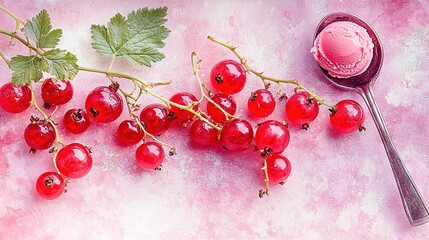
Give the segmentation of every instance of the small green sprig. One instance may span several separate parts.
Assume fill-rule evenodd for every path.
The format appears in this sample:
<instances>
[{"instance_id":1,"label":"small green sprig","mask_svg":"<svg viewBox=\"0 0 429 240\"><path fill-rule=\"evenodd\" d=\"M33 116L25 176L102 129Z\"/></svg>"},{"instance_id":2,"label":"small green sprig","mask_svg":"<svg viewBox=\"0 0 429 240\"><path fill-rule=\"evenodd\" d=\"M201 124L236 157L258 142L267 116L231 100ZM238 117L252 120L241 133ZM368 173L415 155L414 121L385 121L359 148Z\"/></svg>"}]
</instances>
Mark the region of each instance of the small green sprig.
<instances>
[{"instance_id":1,"label":"small green sprig","mask_svg":"<svg viewBox=\"0 0 429 240\"><path fill-rule=\"evenodd\" d=\"M62 29L52 29L50 17L46 10L42 10L36 16L29 20L24 25L24 35L28 38L26 40L17 36L13 36L28 46L31 46L30 39L35 43L36 47L29 48L34 51L34 54L26 56L22 55L18 55L12 58L10 62L10 68L12 71L12 83L16 85L23 85L30 84L32 81L37 82L43 78L43 71L51 75L56 79L64 79L69 80L74 78L78 71L77 59L75 55L67 51L56 48L57 45L62 35Z\"/></svg>"}]
</instances>

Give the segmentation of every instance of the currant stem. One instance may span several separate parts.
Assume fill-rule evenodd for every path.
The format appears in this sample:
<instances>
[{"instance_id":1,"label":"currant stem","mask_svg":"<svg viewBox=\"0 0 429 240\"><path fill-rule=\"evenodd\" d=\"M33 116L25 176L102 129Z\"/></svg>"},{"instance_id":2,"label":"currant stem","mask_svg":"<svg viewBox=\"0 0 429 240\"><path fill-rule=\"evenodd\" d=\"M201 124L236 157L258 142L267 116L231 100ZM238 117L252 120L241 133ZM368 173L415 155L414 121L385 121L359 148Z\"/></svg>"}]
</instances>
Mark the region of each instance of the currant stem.
<instances>
[{"instance_id":1,"label":"currant stem","mask_svg":"<svg viewBox=\"0 0 429 240\"><path fill-rule=\"evenodd\" d=\"M265 179L266 186L265 193L268 197L269 193L269 178L268 174L267 161L267 157L264 157L264 164L263 168L260 169L264 171Z\"/></svg>"},{"instance_id":2,"label":"currant stem","mask_svg":"<svg viewBox=\"0 0 429 240\"><path fill-rule=\"evenodd\" d=\"M5 62L8 66L10 69L10 61L6 58L2 52L0 52L0 56Z\"/></svg>"},{"instance_id":3,"label":"currant stem","mask_svg":"<svg viewBox=\"0 0 429 240\"><path fill-rule=\"evenodd\" d=\"M16 32L17 34L20 29L21 23L24 27L25 23L24 21L20 19L10 11L4 7L2 6L0 6L0 10L4 12L10 16L15 20L15 34ZM14 45L14 43L13 41L15 37L11 35L10 44Z\"/></svg>"},{"instance_id":4,"label":"currant stem","mask_svg":"<svg viewBox=\"0 0 429 240\"><path fill-rule=\"evenodd\" d=\"M54 152L53 161L54 166L56 170L59 174L61 174L57 166L56 161L56 157L58 150L58 146L60 145L64 145L61 140L57 125L52 121L50 117L52 114L49 117L38 105L35 96L32 82L31 81L29 85L31 92L31 106L33 107L41 114L45 121L49 122L53 128L55 133L56 138L52 150Z\"/></svg>"},{"instance_id":5,"label":"currant stem","mask_svg":"<svg viewBox=\"0 0 429 240\"><path fill-rule=\"evenodd\" d=\"M324 105L330 108L333 106L329 104L328 104L320 97L305 87L297 80L293 80L279 79L271 77L265 75L261 72L257 71L251 67L247 64L247 60L241 56L238 52L236 47L225 42L218 40L211 36L207 36L208 39L225 47L232 51L240 61L243 66L246 70L248 72L250 72L259 77L262 81L266 89L270 86L269 85L268 81L270 81L280 85L280 83L288 84L292 84L296 86L296 89L301 89L306 92L312 97L317 100L319 104Z\"/></svg>"},{"instance_id":6,"label":"currant stem","mask_svg":"<svg viewBox=\"0 0 429 240\"><path fill-rule=\"evenodd\" d=\"M171 150L175 155L176 153L176 147L160 140L158 139L154 136L146 131L146 130L140 121L137 115L134 114L133 109L132 107L134 103L129 100L131 95L125 92L122 87L118 86L120 87L118 89L125 98L126 103L127 107L130 117L132 117L135 122L139 127L145 134L146 135L152 138L152 140L171 149ZM116 84L116 82L111 75L107 75L107 76L112 83L112 84ZM109 67L109 71L113 66L113 62L114 64L115 57L113 57ZM139 99L132 99L134 102Z\"/></svg>"},{"instance_id":7,"label":"currant stem","mask_svg":"<svg viewBox=\"0 0 429 240\"><path fill-rule=\"evenodd\" d=\"M16 16L16 15L6 8L2 6L0 6L0 10L4 12L10 16L17 22L23 25L25 24L25 21L22 20Z\"/></svg>"},{"instance_id":8,"label":"currant stem","mask_svg":"<svg viewBox=\"0 0 429 240\"><path fill-rule=\"evenodd\" d=\"M199 70L201 69L201 65L202 61L199 57L195 52L192 52L191 57L192 66L193 72L198 82L200 88L201 96L197 103L199 104L205 99L211 103L223 113L226 118L226 120L228 120L232 118L236 118L238 119L240 117L232 115L227 112L214 101L213 102L212 98L207 95L204 90L208 91L208 89L204 83L200 78L199 75Z\"/></svg>"},{"instance_id":9,"label":"currant stem","mask_svg":"<svg viewBox=\"0 0 429 240\"><path fill-rule=\"evenodd\" d=\"M26 46L31 50L32 50L37 53L37 54L41 56L43 55L43 51L35 47L30 43L28 39L27 40L21 37L15 33L11 32L5 30L0 28L0 33L7 35L16 39L22 43Z\"/></svg>"}]
</instances>

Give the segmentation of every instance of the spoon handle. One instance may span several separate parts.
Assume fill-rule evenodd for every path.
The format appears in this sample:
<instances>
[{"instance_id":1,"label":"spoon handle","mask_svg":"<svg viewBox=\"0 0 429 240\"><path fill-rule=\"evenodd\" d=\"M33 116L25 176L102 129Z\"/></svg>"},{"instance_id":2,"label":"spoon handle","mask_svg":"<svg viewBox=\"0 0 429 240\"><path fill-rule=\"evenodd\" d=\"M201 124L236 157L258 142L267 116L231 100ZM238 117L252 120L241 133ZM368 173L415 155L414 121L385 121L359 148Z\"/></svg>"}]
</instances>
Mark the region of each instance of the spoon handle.
<instances>
[{"instance_id":1,"label":"spoon handle","mask_svg":"<svg viewBox=\"0 0 429 240\"><path fill-rule=\"evenodd\" d=\"M429 221L429 210L425 202L418 189L401 159L394 145L387 129L385 123L376 103L372 90L372 85L368 84L358 89L359 92L364 99L369 109L382 140L389 160L391 165L404 207L406 214L411 225L416 226L423 224Z\"/></svg>"}]
</instances>

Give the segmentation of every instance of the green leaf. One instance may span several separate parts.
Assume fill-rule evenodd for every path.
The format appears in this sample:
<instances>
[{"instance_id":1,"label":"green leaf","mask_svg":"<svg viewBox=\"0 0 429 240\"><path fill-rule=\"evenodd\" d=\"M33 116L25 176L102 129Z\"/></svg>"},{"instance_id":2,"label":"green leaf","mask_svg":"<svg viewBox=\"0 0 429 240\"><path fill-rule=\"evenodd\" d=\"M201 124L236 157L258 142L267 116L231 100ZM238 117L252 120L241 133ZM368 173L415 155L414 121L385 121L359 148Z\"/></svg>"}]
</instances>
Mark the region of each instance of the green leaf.
<instances>
[{"instance_id":1,"label":"green leaf","mask_svg":"<svg viewBox=\"0 0 429 240\"><path fill-rule=\"evenodd\" d=\"M42 67L44 71L49 73L53 75L57 79L73 79L76 74L78 73L78 69L77 60L76 56L69 52L63 50L57 49L52 49L54 50L47 51L43 54Z\"/></svg>"},{"instance_id":2,"label":"green leaf","mask_svg":"<svg viewBox=\"0 0 429 240\"><path fill-rule=\"evenodd\" d=\"M129 33L129 25L125 18L121 14L117 13L111 20L108 24L108 27L109 33L111 37L111 44L115 50L115 52L119 51L123 45L127 42Z\"/></svg>"},{"instance_id":3,"label":"green leaf","mask_svg":"<svg viewBox=\"0 0 429 240\"><path fill-rule=\"evenodd\" d=\"M36 47L41 48L55 48L57 45L62 35L62 29L55 29L51 31L52 27L50 18L48 12L44 9L38 14L30 20L28 20L24 26L25 32L25 36L32 40L36 43Z\"/></svg>"},{"instance_id":4,"label":"green leaf","mask_svg":"<svg viewBox=\"0 0 429 240\"><path fill-rule=\"evenodd\" d=\"M12 75L12 83L16 85L22 85L29 84L33 80L37 82L42 78L41 63L42 59L34 55L30 56L25 56L19 55L12 58L10 62L10 67L13 72Z\"/></svg>"},{"instance_id":5,"label":"green leaf","mask_svg":"<svg viewBox=\"0 0 429 240\"><path fill-rule=\"evenodd\" d=\"M128 23L125 18L125 17L118 13L113 17L107 25L107 27L102 25L92 25L91 27L92 37L94 41L92 44L93 48L98 52L102 54L111 55L118 55L118 52L126 42L128 39L129 27Z\"/></svg>"},{"instance_id":6,"label":"green leaf","mask_svg":"<svg viewBox=\"0 0 429 240\"><path fill-rule=\"evenodd\" d=\"M120 13L115 15L106 26L100 25L94 25L91 27L92 37L94 41L92 44L93 48L100 54L117 56L118 57L125 57L142 65L151 66L151 63L162 60L166 56L157 49L164 47L164 40L168 37L170 30L164 26L167 20L167 7L153 9L143 8L132 12L128 15L126 20Z\"/></svg>"}]
</instances>

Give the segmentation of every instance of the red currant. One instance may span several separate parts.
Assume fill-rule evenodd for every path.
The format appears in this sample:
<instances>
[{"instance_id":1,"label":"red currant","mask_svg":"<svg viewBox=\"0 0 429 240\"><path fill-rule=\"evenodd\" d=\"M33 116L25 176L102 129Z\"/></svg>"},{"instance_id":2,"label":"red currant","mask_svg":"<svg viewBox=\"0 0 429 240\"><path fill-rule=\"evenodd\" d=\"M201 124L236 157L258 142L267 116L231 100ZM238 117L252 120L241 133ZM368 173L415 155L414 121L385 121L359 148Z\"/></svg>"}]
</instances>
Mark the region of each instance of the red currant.
<instances>
[{"instance_id":1,"label":"red currant","mask_svg":"<svg viewBox=\"0 0 429 240\"><path fill-rule=\"evenodd\" d=\"M153 170L160 165L161 165L165 158L165 155L164 150L161 145L155 142L146 142L137 148L136 153L136 157L137 165L141 168L145 170Z\"/></svg>"},{"instance_id":2,"label":"red currant","mask_svg":"<svg viewBox=\"0 0 429 240\"><path fill-rule=\"evenodd\" d=\"M22 112L27 109L30 105L32 96L30 88L27 86L16 86L11 83L7 83L0 88L0 107L3 108L6 112L13 113L18 113Z\"/></svg>"},{"instance_id":3,"label":"red currant","mask_svg":"<svg viewBox=\"0 0 429 240\"><path fill-rule=\"evenodd\" d=\"M90 124L90 119L88 114L85 110L81 109L70 109L70 110L66 112L63 119L64 127L70 132L74 134L79 134L85 132L88 128Z\"/></svg>"},{"instance_id":4,"label":"red currant","mask_svg":"<svg viewBox=\"0 0 429 240\"><path fill-rule=\"evenodd\" d=\"M170 101L179 104L183 106L190 106L196 103L197 102L197 98L193 95L189 93L185 92L181 92L174 95L170 98ZM188 122L193 119L194 115L188 111L179 108L174 106L172 106L170 110L170 112L174 113L178 121L182 123ZM193 110L196 111L198 110L198 104L192 107Z\"/></svg>"},{"instance_id":5,"label":"red currant","mask_svg":"<svg viewBox=\"0 0 429 240\"><path fill-rule=\"evenodd\" d=\"M102 86L96 88L90 92L86 100L85 107L86 105L86 110L89 114L91 118L95 121L102 123L108 123L113 121L117 119L121 115L123 108L123 102L122 98L115 89L109 86Z\"/></svg>"},{"instance_id":6,"label":"red currant","mask_svg":"<svg viewBox=\"0 0 429 240\"><path fill-rule=\"evenodd\" d=\"M331 125L336 132L340 133L350 133L357 130L361 128L365 119L364 112L360 104L352 100L342 100L336 104L335 109L331 115L330 118Z\"/></svg>"},{"instance_id":7,"label":"red currant","mask_svg":"<svg viewBox=\"0 0 429 240\"><path fill-rule=\"evenodd\" d=\"M163 133L167 130L168 130L171 124L171 120L170 120L168 108L160 104L150 104L143 109L140 115L140 121L144 122L145 129L147 132L153 135L159 135Z\"/></svg>"},{"instance_id":8,"label":"red currant","mask_svg":"<svg viewBox=\"0 0 429 240\"><path fill-rule=\"evenodd\" d=\"M290 138L289 130L285 125L277 121L273 120L269 120L259 124L255 134L255 142L256 146L259 150L263 150L270 154L270 153L275 154L282 153L288 145Z\"/></svg>"},{"instance_id":9,"label":"red currant","mask_svg":"<svg viewBox=\"0 0 429 240\"><path fill-rule=\"evenodd\" d=\"M117 130L117 139L120 144L124 146L129 146L134 145L141 141L144 136L144 132L134 121L128 120L124 120L119 126Z\"/></svg>"},{"instance_id":10,"label":"red currant","mask_svg":"<svg viewBox=\"0 0 429 240\"><path fill-rule=\"evenodd\" d=\"M214 89L220 92L227 94L235 94L239 92L244 88L246 81L246 71L242 65L232 60L223 60L215 65L212 70L210 78L212 85Z\"/></svg>"},{"instance_id":11,"label":"red currant","mask_svg":"<svg viewBox=\"0 0 429 240\"><path fill-rule=\"evenodd\" d=\"M232 96L221 93L220 93L213 95L212 100L228 113L232 115L234 115L236 111L236 103L232 97ZM222 123L226 121L226 117L224 113L212 103L208 101L207 106L207 114L211 117L213 121L218 123Z\"/></svg>"},{"instance_id":12,"label":"red currant","mask_svg":"<svg viewBox=\"0 0 429 240\"><path fill-rule=\"evenodd\" d=\"M59 80L55 82L51 79L46 79L42 85L41 90L42 99L44 100L45 104L50 105L59 105L64 104L70 101L73 95L73 88L70 82L65 80Z\"/></svg>"},{"instance_id":13,"label":"red currant","mask_svg":"<svg viewBox=\"0 0 429 240\"><path fill-rule=\"evenodd\" d=\"M29 147L35 150L42 150L50 148L53 144L56 138L56 134L54 128L51 123L44 120L40 120L38 119L32 118L32 122L27 126L24 132L24 138Z\"/></svg>"},{"instance_id":14,"label":"red currant","mask_svg":"<svg viewBox=\"0 0 429 240\"><path fill-rule=\"evenodd\" d=\"M269 116L274 110L276 105L276 102L274 97L271 92L265 89L260 89L252 93L248 101L248 108L252 114L253 115L261 118Z\"/></svg>"},{"instance_id":15,"label":"red currant","mask_svg":"<svg viewBox=\"0 0 429 240\"><path fill-rule=\"evenodd\" d=\"M86 147L79 143L73 143L68 145L67 145L60 149L57 154L56 159L56 164L59 170L65 177L72 178L81 178L85 176L89 172L92 167L93 161L89 151Z\"/></svg>"},{"instance_id":16,"label":"red currant","mask_svg":"<svg viewBox=\"0 0 429 240\"><path fill-rule=\"evenodd\" d=\"M210 125L207 123L199 119L197 119L192 125L190 129L190 137L193 142L199 146L208 146L213 145L217 142L218 138L218 131Z\"/></svg>"},{"instance_id":17,"label":"red currant","mask_svg":"<svg viewBox=\"0 0 429 240\"><path fill-rule=\"evenodd\" d=\"M248 121L241 119L233 119L228 121L227 121L223 127L221 132L220 139L223 145L223 148L232 151L242 151L246 149L251 145L253 138L253 131L252 127Z\"/></svg>"},{"instance_id":18,"label":"red currant","mask_svg":"<svg viewBox=\"0 0 429 240\"><path fill-rule=\"evenodd\" d=\"M289 97L285 107L287 117L291 123L303 125L303 129L304 128L308 127L308 123L312 122L317 116L319 112L318 102L313 98L306 92L298 92Z\"/></svg>"},{"instance_id":19,"label":"red currant","mask_svg":"<svg viewBox=\"0 0 429 240\"><path fill-rule=\"evenodd\" d=\"M289 176L291 172L291 164L289 160L285 157L281 155L275 154L274 155L267 157L266 161L267 163L267 171L270 185L274 185L275 184L284 182Z\"/></svg>"},{"instance_id":20,"label":"red currant","mask_svg":"<svg viewBox=\"0 0 429 240\"><path fill-rule=\"evenodd\" d=\"M65 187L65 183L64 179L61 175L56 172L46 172L41 175L38 178L36 182L36 188L37 192L41 197L46 199L51 200L55 199L61 196L64 191Z\"/></svg>"}]
</instances>

